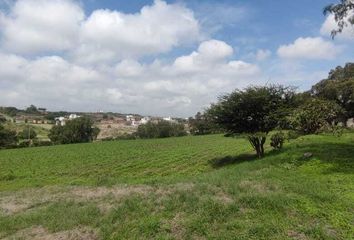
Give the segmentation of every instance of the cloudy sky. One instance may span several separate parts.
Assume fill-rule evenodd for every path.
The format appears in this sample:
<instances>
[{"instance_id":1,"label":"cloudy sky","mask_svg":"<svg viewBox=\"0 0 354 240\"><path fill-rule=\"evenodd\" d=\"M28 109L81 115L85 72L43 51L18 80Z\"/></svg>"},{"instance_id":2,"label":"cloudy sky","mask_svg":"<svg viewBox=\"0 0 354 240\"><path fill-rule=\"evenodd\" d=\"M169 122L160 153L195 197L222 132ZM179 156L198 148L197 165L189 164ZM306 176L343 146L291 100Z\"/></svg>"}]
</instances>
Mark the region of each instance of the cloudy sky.
<instances>
[{"instance_id":1,"label":"cloudy sky","mask_svg":"<svg viewBox=\"0 0 354 240\"><path fill-rule=\"evenodd\" d=\"M278 83L296 86L301 90L306 90L314 83L326 77L331 68L354 60L354 29L347 29L333 41L330 37L330 32L335 25L332 16L322 16L322 7L337 0L278 0L274 1L256 0L203 1L191 0L180 1L144 0L129 1L119 0L17 0L0 0L0 105L7 106L25 107L32 104L54 110L85 111L110 111L151 115L188 117L206 107L221 94L252 84Z\"/></svg>"}]
</instances>

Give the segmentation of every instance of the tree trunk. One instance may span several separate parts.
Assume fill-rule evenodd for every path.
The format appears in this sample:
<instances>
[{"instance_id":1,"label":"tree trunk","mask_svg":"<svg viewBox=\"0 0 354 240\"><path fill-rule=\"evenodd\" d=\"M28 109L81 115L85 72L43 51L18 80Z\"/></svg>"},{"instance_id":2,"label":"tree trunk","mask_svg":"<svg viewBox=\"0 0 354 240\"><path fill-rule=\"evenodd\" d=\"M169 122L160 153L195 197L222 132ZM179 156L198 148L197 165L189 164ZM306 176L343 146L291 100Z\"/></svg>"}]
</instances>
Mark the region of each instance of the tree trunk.
<instances>
[{"instance_id":1,"label":"tree trunk","mask_svg":"<svg viewBox=\"0 0 354 240\"><path fill-rule=\"evenodd\" d=\"M262 136L249 136L248 139L252 146L255 150L258 158L262 158L264 155L264 144L266 140L266 137Z\"/></svg>"}]
</instances>

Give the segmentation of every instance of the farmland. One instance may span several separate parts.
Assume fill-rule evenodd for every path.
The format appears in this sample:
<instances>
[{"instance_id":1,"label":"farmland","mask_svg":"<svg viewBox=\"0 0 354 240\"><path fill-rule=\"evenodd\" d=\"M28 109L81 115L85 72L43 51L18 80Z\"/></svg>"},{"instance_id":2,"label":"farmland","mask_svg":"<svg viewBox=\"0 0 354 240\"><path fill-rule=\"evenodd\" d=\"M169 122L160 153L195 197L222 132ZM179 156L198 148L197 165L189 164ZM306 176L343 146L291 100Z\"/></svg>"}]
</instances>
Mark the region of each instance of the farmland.
<instances>
[{"instance_id":1,"label":"farmland","mask_svg":"<svg viewBox=\"0 0 354 240\"><path fill-rule=\"evenodd\" d=\"M267 149L266 157L259 160L254 157L253 152L247 141L241 138L227 138L220 135L144 140L133 140L66 145L0 151L0 238L16 239L31 238L57 239L61 237L65 239L260 239L351 239L354 235L354 160L354 133L347 132L339 138L331 135L316 135L304 136L285 144L285 148L277 152ZM307 152L314 154L309 159L302 156Z\"/></svg>"}]
</instances>

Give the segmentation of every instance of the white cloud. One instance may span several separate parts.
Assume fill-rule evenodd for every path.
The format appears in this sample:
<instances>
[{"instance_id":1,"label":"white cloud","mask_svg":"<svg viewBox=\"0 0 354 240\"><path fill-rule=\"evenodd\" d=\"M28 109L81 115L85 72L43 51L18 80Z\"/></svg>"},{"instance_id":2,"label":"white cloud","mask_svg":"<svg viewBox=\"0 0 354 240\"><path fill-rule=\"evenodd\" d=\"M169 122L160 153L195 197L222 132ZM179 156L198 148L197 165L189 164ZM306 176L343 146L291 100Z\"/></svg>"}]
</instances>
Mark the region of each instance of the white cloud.
<instances>
[{"instance_id":1,"label":"white cloud","mask_svg":"<svg viewBox=\"0 0 354 240\"><path fill-rule=\"evenodd\" d=\"M81 38L82 43L76 54L79 60L85 62L89 61L93 62L116 59L133 58L137 58L146 55L169 52L173 47L195 42L200 39L199 23L194 17L193 12L182 5L176 4L168 4L159 0L155 0L153 5L143 7L139 13L135 14L126 14L121 12L108 10L97 10L92 13L84 23L82 27Z\"/></svg>"},{"instance_id":2,"label":"white cloud","mask_svg":"<svg viewBox=\"0 0 354 240\"><path fill-rule=\"evenodd\" d=\"M322 26L320 31L322 35L326 36L330 36L332 31L333 30L338 28L338 26L333 15L329 15L326 19ZM343 40L354 40L354 27L351 25L344 27L343 31L342 32L337 34L336 37L337 38ZM353 17L354 15L354 11L352 15Z\"/></svg>"},{"instance_id":3,"label":"white cloud","mask_svg":"<svg viewBox=\"0 0 354 240\"><path fill-rule=\"evenodd\" d=\"M258 61L264 61L268 59L270 56L271 58L272 52L270 50L266 49L260 49L256 52L255 57L255 59Z\"/></svg>"},{"instance_id":4,"label":"white cloud","mask_svg":"<svg viewBox=\"0 0 354 240\"><path fill-rule=\"evenodd\" d=\"M55 54L64 52L73 57L78 61L85 63L120 60L127 58L137 58L148 55L153 55L170 51L174 47L194 43L201 39L200 27L191 10L180 4L169 4L160 0L155 0L152 5L143 7L137 14L127 14L115 10L99 9L92 12L90 16L86 17L81 6L75 0L19 0L10 8L9 13L0 12L0 24L3 37L3 48L11 52L23 54Z\"/></svg>"},{"instance_id":5,"label":"white cloud","mask_svg":"<svg viewBox=\"0 0 354 240\"><path fill-rule=\"evenodd\" d=\"M188 55L179 57L169 63L162 63L157 60L150 64L145 64L132 60L123 60L114 66L95 67L83 66L70 62L59 56L48 56L30 60L11 54L0 54L0 62L7 63L0 70L0 102L5 105L25 106L32 103L52 109L59 109L87 111L95 111L100 109L121 112L133 112L149 114L187 116L192 115L206 105L215 100L216 96L236 88L243 88L251 82L256 84L260 76L260 69L255 65L234 59L230 59L234 50L223 41L211 40L201 43L197 50ZM184 59L189 59L182 68L179 63Z\"/></svg>"},{"instance_id":6,"label":"white cloud","mask_svg":"<svg viewBox=\"0 0 354 240\"><path fill-rule=\"evenodd\" d=\"M18 53L40 53L50 51L62 51L73 47L80 27L80 23L84 18L84 13L80 6L70 0L55 0L51 1L41 0L19 0L13 6L9 14L3 14L2 18L3 46L6 50Z\"/></svg>"},{"instance_id":7,"label":"white cloud","mask_svg":"<svg viewBox=\"0 0 354 240\"><path fill-rule=\"evenodd\" d=\"M319 37L313 38L310 37L306 38L299 38L293 43L288 45L284 45L280 46L277 52L281 58L294 59L313 59L328 60L333 59L341 52L341 48L333 44L332 42L324 40L323 38Z\"/></svg>"}]
</instances>

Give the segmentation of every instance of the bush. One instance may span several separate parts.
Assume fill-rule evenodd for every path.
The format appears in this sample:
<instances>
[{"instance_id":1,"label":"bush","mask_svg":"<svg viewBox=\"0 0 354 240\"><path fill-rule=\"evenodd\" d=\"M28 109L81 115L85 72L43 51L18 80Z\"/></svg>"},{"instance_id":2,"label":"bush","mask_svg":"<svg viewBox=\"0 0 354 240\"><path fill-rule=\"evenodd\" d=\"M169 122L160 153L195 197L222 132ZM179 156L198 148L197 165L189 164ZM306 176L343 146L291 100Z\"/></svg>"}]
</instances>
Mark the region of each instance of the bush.
<instances>
[{"instance_id":1,"label":"bush","mask_svg":"<svg viewBox=\"0 0 354 240\"><path fill-rule=\"evenodd\" d=\"M31 127L27 128L26 128L18 134L19 139L36 139L37 135L36 131Z\"/></svg>"},{"instance_id":2,"label":"bush","mask_svg":"<svg viewBox=\"0 0 354 240\"><path fill-rule=\"evenodd\" d=\"M285 134L282 132L278 132L274 134L271 137L271 144L270 142L271 147L272 147L277 150L277 149L281 149L283 146L283 145L285 138Z\"/></svg>"},{"instance_id":3,"label":"bush","mask_svg":"<svg viewBox=\"0 0 354 240\"><path fill-rule=\"evenodd\" d=\"M17 143L17 139L16 132L5 128L1 125L0 126L0 148L10 148L15 147Z\"/></svg>"},{"instance_id":4,"label":"bush","mask_svg":"<svg viewBox=\"0 0 354 240\"><path fill-rule=\"evenodd\" d=\"M291 127L292 125L293 129L303 134L316 134L331 128L340 120L344 112L344 110L337 104L333 102L325 100L317 99L312 99L306 103L298 108L294 112L290 117Z\"/></svg>"},{"instance_id":5,"label":"bush","mask_svg":"<svg viewBox=\"0 0 354 240\"><path fill-rule=\"evenodd\" d=\"M289 141L295 139L297 139L300 135L300 133L298 131L290 130L287 132L286 139Z\"/></svg>"},{"instance_id":6,"label":"bush","mask_svg":"<svg viewBox=\"0 0 354 240\"><path fill-rule=\"evenodd\" d=\"M68 121L65 126L54 126L50 131L48 136L53 143L58 144L83 143L86 142L90 142L96 139L99 133L99 129L93 126L93 122L90 118L82 117L72 120Z\"/></svg>"},{"instance_id":7,"label":"bush","mask_svg":"<svg viewBox=\"0 0 354 240\"><path fill-rule=\"evenodd\" d=\"M177 123L173 123L166 121L160 121L156 123L152 122L148 122L147 124L141 125L138 128L136 133L134 134L139 138L157 138L176 137L188 135L183 124Z\"/></svg>"}]
</instances>

